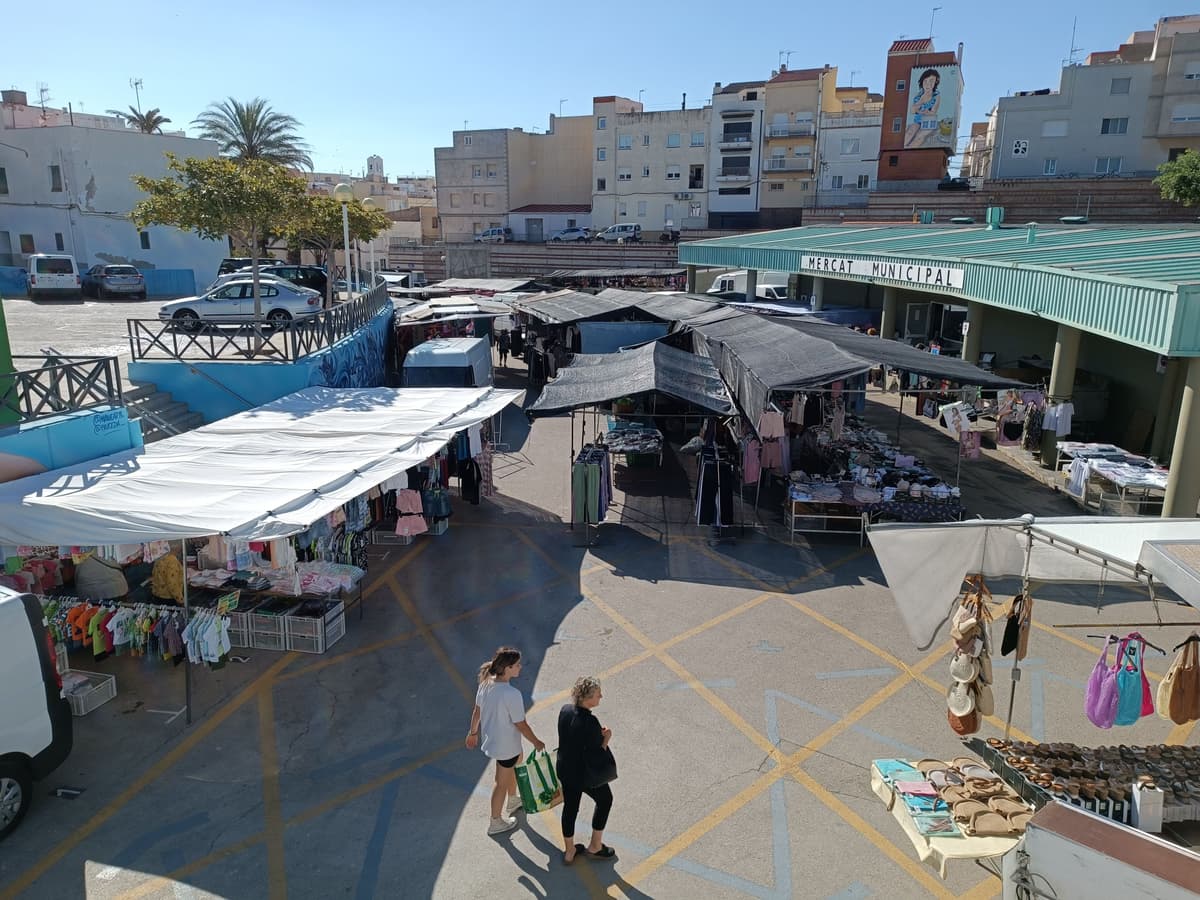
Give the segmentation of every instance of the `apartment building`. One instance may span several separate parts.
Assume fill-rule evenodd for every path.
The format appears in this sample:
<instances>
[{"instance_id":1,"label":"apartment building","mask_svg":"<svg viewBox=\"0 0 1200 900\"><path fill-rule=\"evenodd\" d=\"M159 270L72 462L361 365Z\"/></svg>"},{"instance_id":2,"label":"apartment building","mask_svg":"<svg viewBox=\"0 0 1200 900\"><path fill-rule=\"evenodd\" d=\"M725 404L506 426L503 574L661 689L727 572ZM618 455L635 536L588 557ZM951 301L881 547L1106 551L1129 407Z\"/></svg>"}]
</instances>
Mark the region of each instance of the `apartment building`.
<instances>
[{"instance_id":1,"label":"apartment building","mask_svg":"<svg viewBox=\"0 0 1200 900\"><path fill-rule=\"evenodd\" d=\"M131 124L126 116L118 115L85 113L82 108L77 111L71 107L59 108L40 102L29 105L27 92L15 89L0 91L0 120L7 129L70 126L104 130L141 132ZM161 132L168 136L185 137L185 131L167 127Z\"/></svg>"},{"instance_id":2,"label":"apartment building","mask_svg":"<svg viewBox=\"0 0 1200 900\"><path fill-rule=\"evenodd\" d=\"M819 206L866 206L869 193L876 185L883 103L882 95L871 92L865 87L837 87L834 92L836 108L821 113L817 141L818 172L814 203Z\"/></svg>"},{"instance_id":3,"label":"apartment building","mask_svg":"<svg viewBox=\"0 0 1200 900\"><path fill-rule=\"evenodd\" d=\"M977 178L985 178L990 174L992 150L992 121L995 115L995 108L989 114L988 121L971 123L969 140L963 158L960 173L962 177Z\"/></svg>"},{"instance_id":4,"label":"apartment building","mask_svg":"<svg viewBox=\"0 0 1200 900\"><path fill-rule=\"evenodd\" d=\"M765 122L761 168L761 178L765 185L761 190L759 224L765 228L801 224L799 209L814 205L816 193L813 189L818 175L818 124L824 114L841 111L837 94L837 68L826 65L822 67L792 70L782 68L765 83Z\"/></svg>"},{"instance_id":5,"label":"apartment building","mask_svg":"<svg viewBox=\"0 0 1200 900\"><path fill-rule=\"evenodd\" d=\"M589 116L559 117L551 115L546 133L529 133L520 128L463 130L453 132L453 145L434 149L438 228L446 242L467 242L488 228L507 226L510 211L535 204L568 204L590 205L592 198L593 117ZM514 234L515 239L541 241L545 233Z\"/></svg>"},{"instance_id":6,"label":"apartment building","mask_svg":"<svg viewBox=\"0 0 1200 900\"><path fill-rule=\"evenodd\" d=\"M714 175L708 198L709 205L708 226L712 228L745 228L758 227L762 181L759 174L763 152L764 118L766 107L766 80L733 82L722 86L719 82L714 85L712 100L709 169Z\"/></svg>"},{"instance_id":7,"label":"apartment building","mask_svg":"<svg viewBox=\"0 0 1200 900\"><path fill-rule=\"evenodd\" d=\"M932 38L896 40L888 50L883 97L881 134L876 189L880 191L932 190L948 174L949 158L955 154L963 84L961 70L962 45L954 52L936 52Z\"/></svg>"},{"instance_id":8,"label":"apartment building","mask_svg":"<svg viewBox=\"0 0 1200 900\"><path fill-rule=\"evenodd\" d=\"M1200 150L1200 15L1160 18L1153 29L1135 32L1115 50L1090 53L1084 63L1063 67L1057 91L1046 87L999 99L990 129L990 176L994 179L1110 175L1153 176L1157 166L1189 149Z\"/></svg>"},{"instance_id":9,"label":"apartment building","mask_svg":"<svg viewBox=\"0 0 1200 900\"><path fill-rule=\"evenodd\" d=\"M595 230L626 222L640 224L646 237L660 232L668 223L675 228L701 228L707 226L710 152L708 147L712 109L708 106L646 112L640 102L617 96L602 96L593 98L593 123L591 222Z\"/></svg>"}]
</instances>

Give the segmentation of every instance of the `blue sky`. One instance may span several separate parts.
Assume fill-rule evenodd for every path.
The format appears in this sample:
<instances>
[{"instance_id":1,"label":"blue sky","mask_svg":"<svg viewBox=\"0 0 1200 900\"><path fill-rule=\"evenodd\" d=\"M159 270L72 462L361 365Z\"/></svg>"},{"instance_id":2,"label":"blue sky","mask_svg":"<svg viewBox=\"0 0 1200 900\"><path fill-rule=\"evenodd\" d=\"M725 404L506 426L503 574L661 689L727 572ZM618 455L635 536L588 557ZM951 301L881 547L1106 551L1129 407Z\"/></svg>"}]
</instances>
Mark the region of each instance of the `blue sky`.
<instances>
[{"instance_id":1,"label":"blue sky","mask_svg":"<svg viewBox=\"0 0 1200 900\"><path fill-rule=\"evenodd\" d=\"M895 38L927 36L932 6L941 5L932 26L937 50L950 50L964 42L963 139L969 121L982 119L1000 95L1058 85L1060 67L1070 51L1072 20L1078 15L1078 60L1091 50L1113 49L1134 30L1151 28L1158 17L1198 11L1114 0L985 4L963 0L792 4L771 0L736 3L694 0L687 3L505 2L462 0L452 4L361 0L352 4L210 0L196 5L128 0L118 6L68 0L55 7L55 19L70 23L70 41L39 29L6 43L4 86L24 89L34 101L39 83L48 85L51 104L97 113L134 104L130 78L141 78L142 109L157 106L181 128L214 99L261 96L301 121L318 171L360 171L371 153L383 155L388 175L433 174L433 147L448 144L451 130L464 127L546 127L550 113L588 114L593 95L641 96L648 109L678 108L685 91L689 107L705 103L715 83L765 78L789 50L791 69L836 64L840 83L881 89L887 48Z\"/></svg>"}]
</instances>

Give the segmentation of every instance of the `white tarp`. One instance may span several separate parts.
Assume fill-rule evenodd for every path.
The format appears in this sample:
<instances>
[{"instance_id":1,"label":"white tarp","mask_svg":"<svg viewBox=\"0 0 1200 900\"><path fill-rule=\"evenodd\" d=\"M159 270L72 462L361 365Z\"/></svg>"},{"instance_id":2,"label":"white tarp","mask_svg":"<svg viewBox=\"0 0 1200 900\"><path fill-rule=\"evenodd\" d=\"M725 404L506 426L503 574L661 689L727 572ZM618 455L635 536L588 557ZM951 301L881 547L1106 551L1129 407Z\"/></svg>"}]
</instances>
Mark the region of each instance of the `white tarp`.
<instances>
[{"instance_id":1,"label":"white tarp","mask_svg":"<svg viewBox=\"0 0 1200 900\"><path fill-rule=\"evenodd\" d=\"M1200 519L1164 519L1091 516L1037 519L1030 516L1012 520L981 520L931 525L892 524L873 526L867 534L914 644L927 649L948 617L966 576L978 573L990 578L1021 577L1029 549L1029 579L1041 582L1134 582L1147 574L1177 591L1188 602L1200 606L1200 598L1193 589L1190 596L1175 586L1182 581L1151 555L1142 553L1144 545L1155 542L1200 542Z\"/></svg>"},{"instance_id":2,"label":"white tarp","mask_svg":"<svg viewBox=\"0 0 1200 900\"><path fill-rule=\"evenodd\" d=\"M344 389L313 387L136 451L128 451L0 485L0 545L81 545L126 543L220 534L240 539L269 539L297 533L344 503L428 458L460 431L490 418L519 397L519 391L490 388L438 389Z\"/></svg>"}]
</instances>

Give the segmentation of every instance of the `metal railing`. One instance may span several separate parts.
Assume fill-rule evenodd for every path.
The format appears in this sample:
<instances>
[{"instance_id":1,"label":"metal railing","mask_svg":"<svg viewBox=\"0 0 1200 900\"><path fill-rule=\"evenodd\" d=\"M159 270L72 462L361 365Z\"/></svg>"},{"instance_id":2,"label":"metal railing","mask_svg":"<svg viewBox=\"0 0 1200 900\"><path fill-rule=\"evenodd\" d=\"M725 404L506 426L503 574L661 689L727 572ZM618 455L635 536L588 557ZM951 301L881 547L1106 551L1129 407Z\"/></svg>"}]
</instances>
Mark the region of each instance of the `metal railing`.
<instances>
[{"instance_id":1,"label":"metal railing","mask_svg":"<svg viewBox=\"0 0 1200 900\"><path fill-rule=\"evenodd\" d=\"M813 122L810 121L806 122L799 122L772 124L768 126L768 136L772 138L778 137L801 136L812 136L815 132L815 127Z\"/></svg>"},{"instance_id":2,"label":"metal railing","mask_svg":"<svg viewBox=\"0 0 1200 900\"><path fill-rule=\"evenodd\" d=\"M805 157L796 158L770 157L763 161L764 171L813 171L813 159Z\"/></svg>"},{"instance_id":3,"label":"metal railing","mask_svg":"<svg viewBox=\"0 0 1200 900\"><path fill-rule=\"evenodd\" d=\"M21 421L30 421L74 411L123 403L120 370L117 357L66 357L13 355L14 373L0 375L0 408L16 413ZM27 361L41 363L37 368L18 368Z\"/></svg>"},{"instance_id":4,"label":"metal railing","mask_svg":"<svg viewBox=\"0 0 1200 900\"><path fill-rule=\"evenodd\" d=\"M264 320L237 324L199 323L187 330L180 324L158 320L127 319L127 328L131 353L133 360L166 359L201 361L261 359L295 361L326 348L351 335L367 324L382 310L392 308L385 285L378 285L369 292L339 304L308 319L291 321L277 328Z\"/></svg>"},{"instance_id":5,"label":"metal railing","mask_svg":"<svg viewBox=\"0 0 1200 900\"><path fill-rule=\"evenodd\" d=\"M881 125L882 121L882 112L860 111L845 111L833 113L823 113L821 119L823 125L830 127L869 127Z\"/></svg>"},{"instance_id":6,"label":"metal railing","mask_svg":"<svg viewBox=\"0 0 1200 900\"><path fill-rule=\"evenodd\" d=\"M746 166L744 167L724 167L719 170L719 177L748 177L750 173L750 168Z\"/></svg>"}]
</instances>

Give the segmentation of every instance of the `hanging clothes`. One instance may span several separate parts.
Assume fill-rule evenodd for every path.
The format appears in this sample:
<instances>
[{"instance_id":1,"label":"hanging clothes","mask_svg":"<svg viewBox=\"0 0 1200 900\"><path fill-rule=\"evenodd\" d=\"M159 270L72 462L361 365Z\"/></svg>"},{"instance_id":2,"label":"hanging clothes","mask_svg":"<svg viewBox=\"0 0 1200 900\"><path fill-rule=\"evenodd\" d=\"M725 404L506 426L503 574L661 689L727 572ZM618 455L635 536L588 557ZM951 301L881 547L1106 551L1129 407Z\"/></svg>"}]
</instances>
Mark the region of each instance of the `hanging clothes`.
<instances>
[{"instance_id":1,"label":"hanging clothes","mask_svg":"<svg viewBox=\"0 0 1200 900\"><path fill-rule=\"evenodd\" d=\"M572 523L577 524L598 524L603 521L612 496L610 456L607 448L599 445L588 445L581 450L572 466Z\"/></svg>"}]
</instances>

